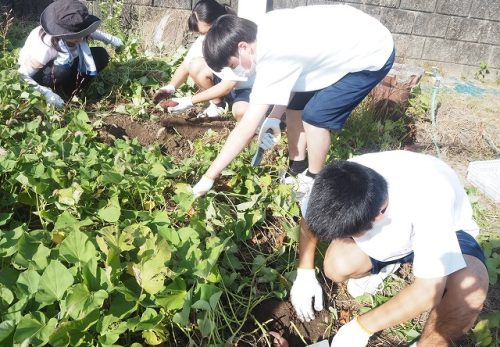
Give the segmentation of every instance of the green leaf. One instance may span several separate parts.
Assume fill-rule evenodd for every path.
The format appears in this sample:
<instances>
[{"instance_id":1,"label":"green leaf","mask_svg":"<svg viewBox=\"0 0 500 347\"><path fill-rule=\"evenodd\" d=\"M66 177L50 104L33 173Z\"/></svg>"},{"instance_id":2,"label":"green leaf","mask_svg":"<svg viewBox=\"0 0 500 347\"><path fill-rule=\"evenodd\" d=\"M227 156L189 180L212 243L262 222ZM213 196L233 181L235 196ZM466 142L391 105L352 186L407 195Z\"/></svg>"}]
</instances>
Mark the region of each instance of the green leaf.
<instances>
[{"instance_id":1,"label":"green leaf","mask_svg":"<svg viewBox=\"0 0 500 347\"><path fill-rule=\"evenodd\" d=\"M32 269L28 269L20 274L17 281L17 285L20 290L27 295L31 295L35 294L38 290L41 276L36 271Z\"/></svg>"},{"instance_id":2,"label":"green leaf","mask_svg":"<svg viewBox=\"0 0 500 347\"><path fill-rule=\"evenodd\" d=\"M166 170L163 165L162 165L158 163L154 163L149 172L152 176L157 177L162 177L166 175Z\"/></svg>"},{"instance_id":3,"label":"green leaf","mask_svg":"<svg viewBox=\"0 0 500 347\"><path fill-rule=\"evenodd\" d=\"M107 222L114 223L118 221L121 213L121 210L118 198L117 196L113 196L108 202L107 205L102 208L98 210L98 216L102 219Z\"/></svg>"},{"instance_id":4,"label":"green leaf","mask_svg":"<svg viewBox=\"0 0 500 347\"><path fill-rule=\"evenodd\" d=\"M9 336L13 333L16 328L15 323L13 320L7 320L0 323L0 343L6 341ZM8 344L4 343L0 345L3 345L8 346Z\"/></svg>"},{"instance_id":5,"label":"green leaf","mask_svg":"<svg viewBox=\"0 0 500 347\"><path fill-rule=\"evenodd\" d=\"M86 234L78 230L73 230L64 240L61 244L59 250L60 254L64 259L70 263L85 263L96 256L96 250L94 246L90 241Z\"/></svg>"},{"instance_id":6,"label":"green leaf","mask_svg":"<svg viewBox=\"0 0 500 347\"><path fill-rule=\"evenodd\" d=\"M96 292L90 292L84 284L80 283L70 289L67 298L61 303L70 317L76 320L84 318L88 314L95 309L101 308L104 301L108 297L108 293L104 290L100 290Z\"/></svg>"},{"instance_id":7,"label":"green leaf","mask_svg":"<svg viewBox=\"0 0 500 347\"><path fill-rule=\"evenodd\" d=\"M9 221L13 213L0 213L0 226L6 225Z\"/></svg>"},{"instance_id":8,"label":"green leaf","mask_svg":"<svg viewBox=\"0 0 500 347\"><path fill-rule=\"evenodd\" d=\"M68 289L74 282L73 276L72 276L70 271L58 260L52 260L42 274L39 285L40 290L36 295L36 301L42 303L51 304L55 301L60 301Z\"/></svg>"},{"instance_id":9,"label":"green leaf","mask_svg":"<svg viewBox=\"0 0 500 347\"><path fill-rule=\"evenodd\" d=\"M49 344L54 347L77 346L86 346L91 345L91 341L92 337L86 332L90 327L96 324L99 318L100 314L99 310L95 310L84 318L80 320L61 323L50 337Z\"/></svg>"},{"instance_id":10,"label":"green leaf","mask_svg":"<svg viewBox=\"0 0 500 347\"><path fill-rule=\"evenodd\" d=\"M59 128L61 129L56 129L51 135L51 139L55 142L59 142L59 141L65 134L67 132L67 128Z\"/></svg>"},{"instance_id":11,"label":"green leaf","mask_svg":"<svg viewBox=\"0 0 500 347\"><path fill-rule=\"evenodd\" d=\"M23 344L28 344L32 346L43 346L47 344L49 337L55 329L57 321L54 317L47 322L45 316L40 312L34 312L23 317L17 325L14 337L14 343Z\"/></svg>"},{"instance_id":12,"label":"green leaf","mask_svg":"<svg viewBox=\"0 0 500 347\"><path fill-rule=\"evenodd\" d=\"M205 300L201 299L197 301L191 306L194 309L198 309L206 311L211 311L211 307L209 303Z\"/></svg>"}]
</instances>

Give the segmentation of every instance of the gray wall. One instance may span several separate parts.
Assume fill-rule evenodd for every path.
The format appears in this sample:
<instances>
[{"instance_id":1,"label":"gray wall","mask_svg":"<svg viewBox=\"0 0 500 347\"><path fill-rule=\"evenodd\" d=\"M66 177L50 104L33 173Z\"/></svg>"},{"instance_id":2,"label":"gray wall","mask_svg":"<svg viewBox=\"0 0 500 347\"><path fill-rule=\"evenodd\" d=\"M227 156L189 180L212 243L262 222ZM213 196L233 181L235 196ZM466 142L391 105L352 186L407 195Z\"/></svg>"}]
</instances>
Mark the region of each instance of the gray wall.
<instances>
[{"instance_id":1,"label":"gray wall","mask_svg":"<svg viewBox=\"0 0 500 347\"><path fill-rule=\"evenodd\" d=\"M345 3L361 9L377 18L388 27L393 34L396 44L398 62L422 66L428 70L431 66L438 66L444 74L471 76L477 71L481 62L486 62L491 71L489 75L491 79L499 79L500 63L500 0L350 0L346 1L326 0L268 0L269 8L279 9L318 4L326 4ZM146 42L151 41L151 32L158 31L157 23L167 16L171 17L165 30L170 33L161 37L171 47L180 42L179 36L187 36L186 26L182 24L197 0L125 0L123 19L124 24L140 33ZM0 4L13 4L17 16L36 13L50 0L0 0ZM239 0L220 0L236 9ZM98 0L86 0L92 9L98 9Z\"/></svg>"},{"instance_id":2,"label":"gray wall","mask_svg":"<svg viewBox=\"0 0 500 347\"><path fill-rule=\"evenodd\" d=\"M361 9L379 19L393 34L396 44L398 61L416 64L428 68L435 65L441 68L445 72L456 75L470 75L477 71L480 62L486 62L491 70L490 78L499 78L498 73L500 66L500 0L350 0L346 1L324 0L273 0L274 9L317 4L345 3Z\"/></svg>"}]
</instances>

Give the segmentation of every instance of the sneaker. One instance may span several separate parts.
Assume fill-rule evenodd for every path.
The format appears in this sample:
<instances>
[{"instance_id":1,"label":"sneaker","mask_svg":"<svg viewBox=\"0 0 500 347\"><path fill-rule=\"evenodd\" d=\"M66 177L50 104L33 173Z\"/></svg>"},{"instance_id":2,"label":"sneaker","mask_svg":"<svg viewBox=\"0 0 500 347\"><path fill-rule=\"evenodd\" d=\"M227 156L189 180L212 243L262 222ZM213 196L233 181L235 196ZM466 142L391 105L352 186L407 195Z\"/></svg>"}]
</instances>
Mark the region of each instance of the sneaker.
<instances>
[{"instance_id":1,"label":"sneaker","mask_svg":"<svg viewBox=\"0 0 500 347\"><path fill-rule=\"evenodd\" d=\"M208 106L204 111L197 115L198 118L203 118L207 117L211 118L223 116L227 111L228 105L225 101L218 105L215 104L210 101Z\"/></svg>"},{"instance_id":2,"label":"sneaker","mask_svg":"<svg viewBox=\"0 0 500 347\"><path fill-rule=\"evenodd\" d=\"M348 280L347 285L347 290L352 297L358 297L366 293L371 295L375 295L376 293L380 291L384 288L383 283L385 278L396 271L400 267L400 263L393 263L395 264L390 264L382 268L378 274L373 274L360 278L352 278Z\"/></svg>"}]
</instances>

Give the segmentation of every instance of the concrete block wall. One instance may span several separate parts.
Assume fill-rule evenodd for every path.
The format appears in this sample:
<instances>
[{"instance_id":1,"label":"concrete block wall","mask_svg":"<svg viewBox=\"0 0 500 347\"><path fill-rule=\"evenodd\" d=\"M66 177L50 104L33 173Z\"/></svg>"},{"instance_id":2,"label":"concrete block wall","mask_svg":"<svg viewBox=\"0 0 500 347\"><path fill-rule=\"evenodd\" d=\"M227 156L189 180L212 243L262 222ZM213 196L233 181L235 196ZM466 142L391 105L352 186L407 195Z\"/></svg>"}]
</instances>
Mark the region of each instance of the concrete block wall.
<instances>
[{"instance_id":1,"label":"concrete block wall","mask_svg":"<svg viewBox=\"0 0 500 347\"><path fill-rule=\"evenodd\" d=\"M273 0L274 9L321 4L347 4L358 8L370 14L380 20L393 34L395 41L398 61L410 63L425 67L439 66L446 74L471 76L478 70L481 62L486 62L491 71L490 78L499 78L500 64L500 0L348 0L344 1L330 0Z\"/></svg>"}]
</instances>

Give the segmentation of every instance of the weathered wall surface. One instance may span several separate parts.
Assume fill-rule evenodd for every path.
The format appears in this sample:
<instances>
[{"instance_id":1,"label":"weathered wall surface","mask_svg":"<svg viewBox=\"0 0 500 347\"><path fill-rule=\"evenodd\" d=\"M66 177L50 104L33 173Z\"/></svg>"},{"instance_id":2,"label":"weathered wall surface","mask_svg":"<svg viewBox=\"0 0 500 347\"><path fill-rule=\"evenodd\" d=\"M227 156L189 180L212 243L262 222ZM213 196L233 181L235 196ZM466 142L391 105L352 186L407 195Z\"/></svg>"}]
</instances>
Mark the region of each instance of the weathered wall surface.
<instances>
[{"instance_id":1,"label":"weathered wall surface","mask_svg":"<svg viewBox=\"0 0 500 347\"><path fill-rule=\"evenodd\" d=\"M393 34L396 44L398 61L419 65L424 67L437 66L445 73L457 75L469 75L477 71L481 62L485 62L493 73L489 75L497 79L500 68L500 0L349 0L345 1L329 0L268 0L270 8L276 9L319 4L328 4L345 3L361 9L377 18L388 27ZM192 8L198 0L124 0L123 20L124 24L136 31L145 40L147 47L163 42L171 49L185 42L188 36L186 21ZM11 4L18 15L32 15L39 12L51 0L0 0L0 4ZM86 0L95 13L99 11L99 0ZM237 10L238 0L222 0Z\"/></svg>"}]
</instances>

